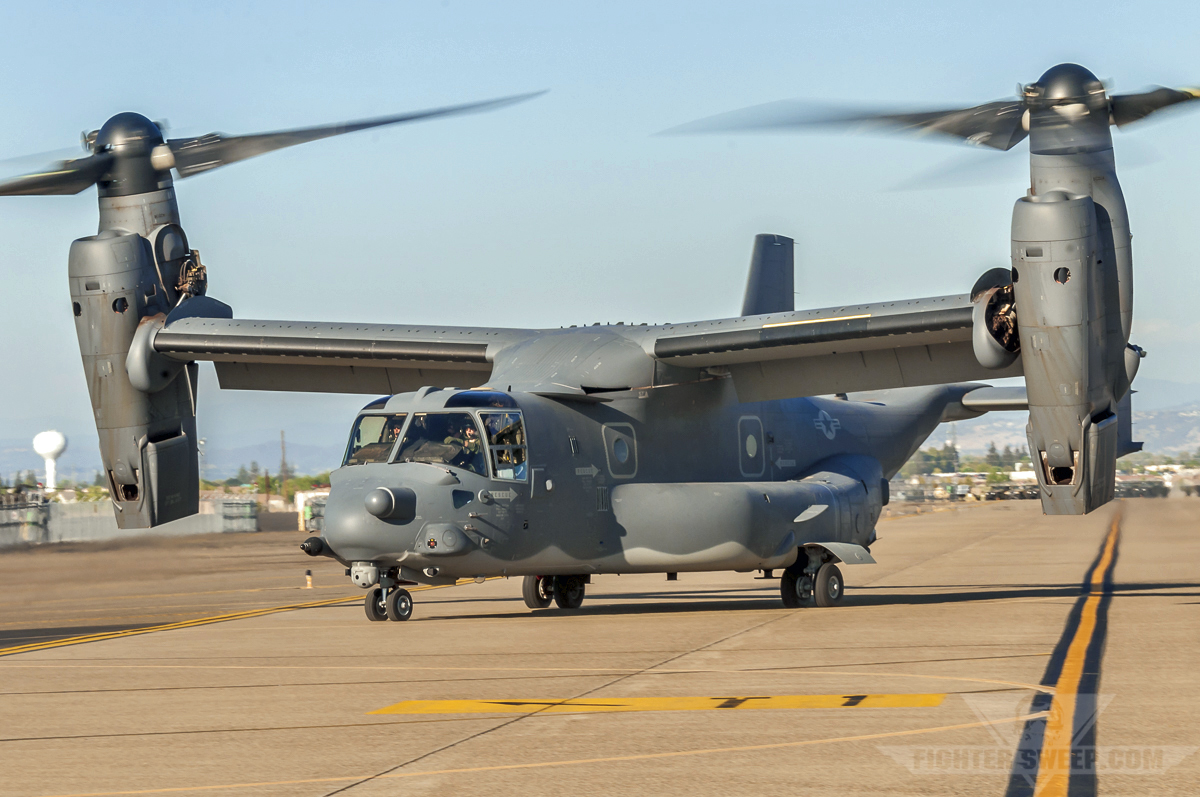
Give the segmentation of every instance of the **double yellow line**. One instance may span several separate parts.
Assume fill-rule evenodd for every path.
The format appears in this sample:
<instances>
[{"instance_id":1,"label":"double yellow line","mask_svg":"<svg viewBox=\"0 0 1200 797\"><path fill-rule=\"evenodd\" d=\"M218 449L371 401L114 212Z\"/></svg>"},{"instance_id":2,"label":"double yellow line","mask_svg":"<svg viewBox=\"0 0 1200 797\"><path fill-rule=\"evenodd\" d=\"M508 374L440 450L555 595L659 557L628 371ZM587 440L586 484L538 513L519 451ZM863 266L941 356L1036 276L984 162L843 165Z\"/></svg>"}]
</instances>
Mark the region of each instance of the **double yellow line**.
<instances>
[{"instance_id":1,"label":"double yellow line","mask_svg":"<svg viewBox=\"0 0 1200 797\"><path fill-rule=\"evenodd\" d=\"M1093 569L1077 626L1064 658L1046 722L1039 759L1037 778L1033 793L1038 797L1066 797L1069 790L1073 746L1079 742L1075 738L1077 700L1089 649L1096 633L1101 605L1116 559L1116 549L1120 534L1120 510L1114 515L1097 563Z\"/></svg>"}]
</instances>

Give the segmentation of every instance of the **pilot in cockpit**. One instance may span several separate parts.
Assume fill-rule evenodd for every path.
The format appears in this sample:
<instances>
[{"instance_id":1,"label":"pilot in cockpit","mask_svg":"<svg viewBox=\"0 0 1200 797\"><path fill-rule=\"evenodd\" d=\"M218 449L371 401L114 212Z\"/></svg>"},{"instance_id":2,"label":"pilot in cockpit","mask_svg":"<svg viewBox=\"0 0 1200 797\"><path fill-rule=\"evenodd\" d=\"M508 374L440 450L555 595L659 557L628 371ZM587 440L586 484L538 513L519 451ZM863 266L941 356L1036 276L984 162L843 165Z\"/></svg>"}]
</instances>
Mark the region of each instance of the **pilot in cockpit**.
<instances>
[{"instance_id":1,"label":"pilot in cockpit","mask_svg":"<svg viewBox=\"0 0 1200 797\"><path fill-rule=\"evenodd\" d=\"M461 426L444 439L444 444L458 446L459 451L453 458L449 464L455 465L485 475L487 471L479 433L472 420L468 418L463 421Z\"/></svg>"}]
</instances>

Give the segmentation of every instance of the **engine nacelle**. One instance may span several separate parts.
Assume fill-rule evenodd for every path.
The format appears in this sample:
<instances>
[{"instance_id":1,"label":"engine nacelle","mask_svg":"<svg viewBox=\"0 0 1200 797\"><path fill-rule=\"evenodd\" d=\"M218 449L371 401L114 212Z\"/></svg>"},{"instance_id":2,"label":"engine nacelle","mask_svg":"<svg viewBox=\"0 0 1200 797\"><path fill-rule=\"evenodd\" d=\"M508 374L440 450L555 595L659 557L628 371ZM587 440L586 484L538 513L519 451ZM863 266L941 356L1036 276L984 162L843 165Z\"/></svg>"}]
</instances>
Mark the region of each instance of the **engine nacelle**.
<instances>
[{"instance_id":1,"label":"engine nacelle","mask_svg":"<svg viewBox=\"0 0 1200 797\"><path fill-rule=\"evenodd\" d=\"M107 229L100 234L75 241L70 249L69 274L77 333L100 442L101 453L119 528L147 528L198 512L198 459L195 414L196 365L184 367L185 377L168 379L156 393L141 392L132 385L125 361L140 324L170 311L169 299L156 270L149 241L136 233Z\"/></svg>"},{"instance_id":2,"label":"engine nacelle","mask_svg":"<svg viewBox=\"0 0 1200 797\"><path fill-rule=\"evenodd\" d=\"M977 360L983 367L995 370L1006 368L1014 363L1020 355L1020 343L1011 274L1010 269L996 268L985 273L976 283L971 292L971 299L974 304L972 318L972 339L973 351Z\"/></svg>"},{"instance_id":3,"label":"engine nacelle","mask_svg":"<svg viewBox=\"0 0 1200 797\"><path fill-rule=\"evenodd\" d=\"M1012 277L1029 408L1028 438L1045 514L1084 514L1097 508L1113 498L1118 439L1117 402L1129 389L1123 355L1126 343L1121 328L1114 264L1103 264L1096 207L1091 198L1054 191L1042 195L1024 197L1015 203L1012 227Z\"/></svg>"}]
</instances>

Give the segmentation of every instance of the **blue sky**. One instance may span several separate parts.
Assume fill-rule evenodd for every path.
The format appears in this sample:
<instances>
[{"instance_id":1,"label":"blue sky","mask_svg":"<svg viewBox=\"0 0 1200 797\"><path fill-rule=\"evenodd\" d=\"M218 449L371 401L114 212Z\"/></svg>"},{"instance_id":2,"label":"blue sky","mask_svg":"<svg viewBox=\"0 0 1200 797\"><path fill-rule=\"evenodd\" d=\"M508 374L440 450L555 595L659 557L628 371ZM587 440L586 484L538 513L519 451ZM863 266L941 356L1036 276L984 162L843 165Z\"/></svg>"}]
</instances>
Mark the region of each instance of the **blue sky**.
<instances>
[{"instance_id":1,"label":"blue sky","mask_svg":"<svg viewBox=\"0 0 1200 797\"><path fill-rule=\"evenodd\" d=\"M7 37L0 55L0 159L75 145L79 133L126 109L169 121L171 135L258 132L550 88L543 98L498 112L348 136L258 158L176 184L185 227L210 268L210 291L243 317L530 326L616 321L676 321L736 314L753 234L772 231L796 237L798 306L964 292L982 271L1007 262L1010 207L1026 186L1026 146L1005 154L918 141L842 136L659 136L658 131L711 114L783 98L925 107L968 105L1005 97L1059 61L1078 61L1122 91L1200 82L1195 4L1012 3L1002 6L954 3L468 3L447 3L9 4L0 14ZM96 230L95 191L74 198L0 198L0 276L6 301L0 331L12 355L0 386L0 439L19 439L54 425L74 437L72 455L95 459L90 411L69 312L65 257L71 240ZM1115 135L1135 240L1135 340L1150 351L1142 375L1198 384L1194 186L1200 185L1200 113L1175 113ZM201 430L217 447L249 439L341 437L362 397L269 396L209 391L201 399ZM988 179L980 184L895 191L916 176L974 161Z\"/></svg>"}]
</instances>

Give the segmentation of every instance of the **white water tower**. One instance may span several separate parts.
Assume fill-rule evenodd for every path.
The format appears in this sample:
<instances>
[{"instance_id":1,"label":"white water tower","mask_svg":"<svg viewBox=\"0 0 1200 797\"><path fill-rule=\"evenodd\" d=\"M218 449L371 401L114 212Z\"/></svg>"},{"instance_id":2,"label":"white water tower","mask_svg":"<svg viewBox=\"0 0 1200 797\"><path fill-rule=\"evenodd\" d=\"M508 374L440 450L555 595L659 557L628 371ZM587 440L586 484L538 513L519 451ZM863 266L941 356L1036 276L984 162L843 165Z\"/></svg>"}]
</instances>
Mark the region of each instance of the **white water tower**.
<instances>
[{"instance_id":1,"label":"white water tower","mask_svg":"<svg viewBox=\"0 0 1200 797\"><path fill-rule=\"evenodd\" d=\"M46 431L36 435L33 439L33 447L35 452L45 460L45 489L51 491L56 489L56 461L67 448L67 440L64 435L57 431Z\"/></svg>"}]
</instances>

